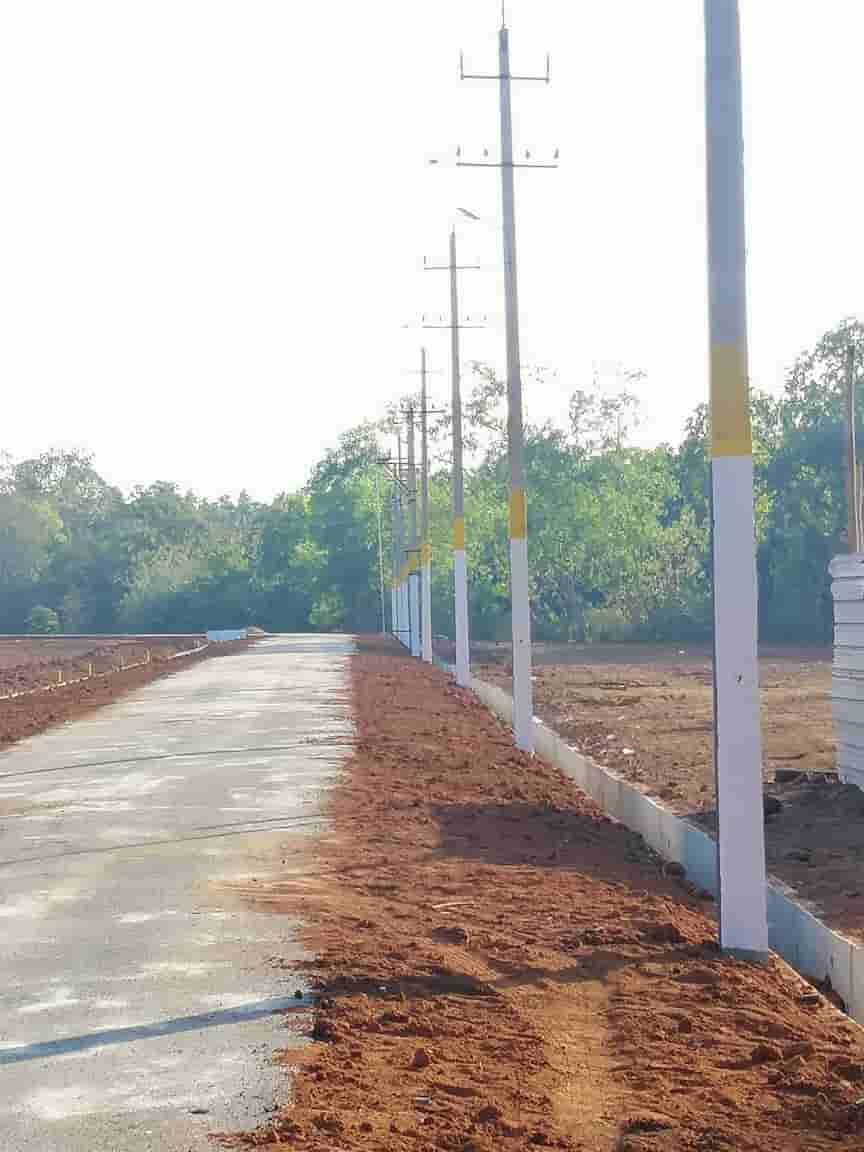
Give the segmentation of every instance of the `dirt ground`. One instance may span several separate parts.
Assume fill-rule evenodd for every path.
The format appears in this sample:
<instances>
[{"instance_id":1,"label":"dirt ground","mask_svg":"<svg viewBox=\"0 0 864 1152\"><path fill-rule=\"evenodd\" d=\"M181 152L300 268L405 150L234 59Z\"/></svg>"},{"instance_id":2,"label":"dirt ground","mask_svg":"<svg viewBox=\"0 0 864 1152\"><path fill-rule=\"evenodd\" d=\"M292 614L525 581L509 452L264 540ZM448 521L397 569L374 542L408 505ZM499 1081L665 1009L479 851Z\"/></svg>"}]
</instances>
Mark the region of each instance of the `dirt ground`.
<instances>
[{"instance_id":1,"label":"dirt ground","mask_svg":"<svg viewBox=\"0 0 864 1152\"><path fill-rule=\"evenodd\" d=\"M652 646L534 647L535 705L542 716L591 755L685 812L707 808L714 803L712 683L711 654L701 648L693 652ZM822 650L766 651L760 657L765 781L773 781L777 769L833 773L836 761L830 702L831 655ZM487 661L473 666L477 676L509 687L512 670L508 651L493 661L494 651L486 651Z\"/></svg>"},{"instance_id":2,"label":"dirt ground","mask_svg":"<svg viewBox=\"0 0 864 1152\"><path fill-rule=\"evenodd\" d=\"M682 814L687 814L713 831L716 827L710 654L704 652L642 646L539 648L535 656L535 712L574 746ZM831 674L830 651L774 649L763 652L760 662L762 694L764 774L769 807L766 811L766 846L769 871L787 884L837 929L864 939L864 792L837 782L830 698ZM476 667L475 674L509 689L511 671L501 650L497 661Z\"/></svg>"},{"instance_id":3,"label":"dirt ground","mask_svg":"<svg viewBox=\"0 0 864 1152\"><path fill-rule=\"evenodd\" d=\"M50 663L58 659L71 661L82 657L96 647L95 640L74 638L56 637L36 638L28 636L15 638L0 638L0 671L19 666Z\"/></svg>"},{"instance_id":4,"label":"dirt ground","mask_svg":"<svg viewBox=\"0 0 864 1152\"><path fill-rule=\"evenodd\" d=\"M245 645L246 641L203 648L200 655L169 659L176 652L185 651L194 645L196 637L171 637L154 640L126 640L118 642L54 641L50 654L42 648L42 642L27 640L18 648L19 641L0 641L0 695L11 692L28 692L35 687L53 683L60 672L64 680L87 674L89 664L97 672L109 673L82 682L0 700L0 748L109 703L144 684L185 667L189 661L227 654ZM148 648L152 662L143 667L121 669L121 659L125 666L143 660ZM15 653L17 664L9 652Z\"/></svg>"},{"instance_id":5,"label":"dirt ground","mask_svg":"<svg viewBox=\"0 0 864 1152\"><path fill-rule=\"evenodd\" d=\"M161 659L178 651L184 651L204 642L202 635L146 637L125 637L121 638L101 637L83 638L43 637L0 638L0 696L56 683L60 672L64 680L87 675L92 667L93 672L109 672L126 665L143 661L148 651L153 659Z\"/></svg>"},{"instance_id":6,"label":"dirt ground","mask_svg":"<svg viewBox=\"0 0 864 1152\"><path fill-rule=\"evenodd\" d=\"M380 642L351 659L357 742L354 754L330 800L330 833L322 840L286 844L283 877L258 895L258 904L303 922L319 991L309 1047L285 1053L292 1100L262 1133L221 1143L271 1149L487 1152L546 1147L585 1152L815 1152L864 1146L864 1033L776 959L760 969L719 956L710 903L700 902L632 833L608 820L556 770L515 750L510 736L467 691Z\"/></svg>"}]
</instances>

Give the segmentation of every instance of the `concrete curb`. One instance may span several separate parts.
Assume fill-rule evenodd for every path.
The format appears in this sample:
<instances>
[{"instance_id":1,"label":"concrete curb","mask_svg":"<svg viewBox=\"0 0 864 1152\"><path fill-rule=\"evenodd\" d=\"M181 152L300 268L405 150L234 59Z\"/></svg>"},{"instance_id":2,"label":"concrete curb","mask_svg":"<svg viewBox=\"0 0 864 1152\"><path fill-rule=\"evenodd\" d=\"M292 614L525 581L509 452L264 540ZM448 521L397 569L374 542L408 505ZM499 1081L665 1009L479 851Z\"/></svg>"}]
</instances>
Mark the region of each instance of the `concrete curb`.
<instances>
[{"instance_id":1,"label":"concrete curb","mask_svg":"<svg viewBox=\"0 0 864 1152\"><path fill-rule=\"evenodd\" d=\"M717 845L706 832L669 810L614 773L584 756L535 717L534 730L536 753L560 769L597 802L604 812L644 837L647 844L663 858L683 865L689 882L718 896ZM848 1015L864 1025L864 947L832 930L792 896L792 890L775 878L770 879L767 895L770 947L802 975L819 983L828 978L833 989L844 1001ZM507 723L512 723L512 698L499 687L474 679L472 683L473 692L492 713Z\"/></svg>"}]
</instances>

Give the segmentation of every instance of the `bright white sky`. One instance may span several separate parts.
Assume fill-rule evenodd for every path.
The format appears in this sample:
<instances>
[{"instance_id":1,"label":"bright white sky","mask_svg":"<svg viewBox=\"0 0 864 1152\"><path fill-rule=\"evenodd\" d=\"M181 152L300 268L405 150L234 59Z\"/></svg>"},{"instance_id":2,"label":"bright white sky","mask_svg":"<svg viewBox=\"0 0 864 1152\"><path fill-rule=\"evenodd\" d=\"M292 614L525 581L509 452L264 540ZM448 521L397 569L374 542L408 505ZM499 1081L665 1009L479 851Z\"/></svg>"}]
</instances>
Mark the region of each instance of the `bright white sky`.
<instances>
[{"instance_id":1,"label":"bright white sky","mask_svg":"<svg viewBox=\"0 0 864 1152\"><path fill-rule=\"evenodd\" d=\"M497 149L497 87L458 81L458 49L472 71L497 70L497 0L377 0L300 4L284 0L5 0L0 5L0 372L6 397L0 446L18 457L58 445L88 448L104 476L123 487L169 478L209 496L246 489L259 499L298 485L339 432L371 416L412 383L421 334L401 327L447 304L446 274L422 274L422 257L443 263L452 208L463 204L491 222L461 229L461 256L490 264L490 272L465 273L465 309L500 313L497 171L444 171L426 166L428 156ZM677 437L686 414L707 394L701 0L510 0L508 10L514 71L541 71L551 49L553 84L514 89L515 143L540 158L561 147L561 170L518 174L517 207L523 362L553 369L545 389L527 394L529 419L562 413L570 391L622 365L643 370L641 442ZM862 307L862 252L859 58L864 32L862 0L742 0L749 213L751 372L755 385L776 389L786 366L827 328ZM464 335L463 355L501 363L504 335L495 316L494 328ZM447 334L425 332L432 366L447 368ZM449 386L445 375L432 379L441 397Z\"/></svg>"}]
</instances>

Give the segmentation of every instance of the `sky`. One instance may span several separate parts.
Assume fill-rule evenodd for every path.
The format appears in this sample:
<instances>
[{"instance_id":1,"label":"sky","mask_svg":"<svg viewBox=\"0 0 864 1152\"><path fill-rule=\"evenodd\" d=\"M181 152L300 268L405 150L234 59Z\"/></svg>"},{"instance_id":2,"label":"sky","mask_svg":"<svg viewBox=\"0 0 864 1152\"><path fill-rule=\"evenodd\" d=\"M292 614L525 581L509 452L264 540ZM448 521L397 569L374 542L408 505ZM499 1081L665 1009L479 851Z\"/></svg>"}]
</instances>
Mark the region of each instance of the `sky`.
<instances>
[{"instance_id":1,"label":"sky","mask_svg":"<svg viewBox=\"0 0 864 1152\"><path fill-rule=\"evenodd\" d=\"M463 358L503 366L499 171L453 168L456 146L468 158L498 151L497 85L458 79L459 50L469 71L497 71L497 0L376 0L299 5L286 0L8 0L0 5L0 370L5 398L0 447L19 459L53 446L87 449L105 478L125 489L162 478L211 497L244 489L259 500L303 484L313 463L353 424L382 415L388 402L415 386L421 341L429 351L433 397L449 395L447 332L419 329L422 314L447 310L447 275L423 272L423 260L444 264L453 211L463 205L482 218L458 225L459 259L483 266L462 276L464 312L489 314L488 329L463 332ZM677 439L688 411L708 397L702 1L698 0L507 0L513 71L542 72L551 51L552 84L513 86L515 148L542 160L560 148L560 169L517 172L516 206L523 363L548 369L526 392L527 419L562 418L575 387L614 387L619 367L642 372L640 444ZM857 0L742 0L751 378L756 386L777 391L788 366L829 327L862 309L858 55L864 38L864 4Z\"/></svg>"}]
</instances>

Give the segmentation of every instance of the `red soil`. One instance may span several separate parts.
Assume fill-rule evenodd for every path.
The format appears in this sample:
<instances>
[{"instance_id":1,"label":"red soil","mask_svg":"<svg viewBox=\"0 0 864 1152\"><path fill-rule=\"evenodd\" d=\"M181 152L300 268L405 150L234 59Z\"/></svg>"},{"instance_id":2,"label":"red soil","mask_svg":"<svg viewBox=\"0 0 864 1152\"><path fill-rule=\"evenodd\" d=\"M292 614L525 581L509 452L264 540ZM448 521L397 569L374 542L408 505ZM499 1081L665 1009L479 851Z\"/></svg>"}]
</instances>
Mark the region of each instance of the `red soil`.
<instances>
[{"instance_id":1,"label":"red soil","mask_svg":"<svg viewBox=\"0 0 864 1152\"><path fill-rule=\"evenodd\" d=\"M701 902L633 834L609 821L557 771L514 750L509 734L475 700L435 671L382 646L352 658L356 750L330 802L331 830L322 840L289 845L284 877L260 895L263 904L302 919L320 988L311 1044L284 1056L292 1072L291 1102L263 1132L222 1142L270 1149L488 1152L543 1147L597 1152L821 1152L840 1147L864 1149L864 1034L776 959L760 969L721 957L716 949L712 905Z\"/></svg>"},{"instance_id":2,"label":"red soil","mask_svg":"<svg viewBox=\"0 0 864 1152\"><path fill-rule=\"evenodd\" d=\"M712 673L710 659L702 653L624 645L611 648L575 647L566 663L561 649L535 652L534 700L537 713L569 743L679 813L686 814L713 833L716 826L713 739ZM777 801L765 824L768 871L794 889L832 928L864 940L864 794L854 786L841 784L836 776L834 736L830 702L831 666L819 652L791 650L764 655L760 665L765 790ZM511 691L511 670L505 661L476 668L476 675Z\"/></svg>"},{"instance_id":3,"label":"red soil","mask_svg":"<svg viewBox=\"0 0 864 1152\"><path fill-rule=\"evenodd\" d=\"M173 652L192 646L194 639L188 638L183 642L151 649L151 663L146 666L117 671L78 683L0 701L0 747L28 737L51 726L71 720L114 701L156 678L182 670L191 662L210 657L226 655L243 647L247 642L206 647L199 653L173 660L168 658ZM19 665L4 669L0 675L0 692L23 691L32 684L45 682L45 664ZM81 658L85 664L93 659L96 669L118 667L120 646L103 645L96 651L87 651ZM143 657L145 645L141 643L131 647L124 644L124 664ZM50 665L62 668L64 675L83 675L87 669L62 663Z\"/></svg>"}]
</instances>

